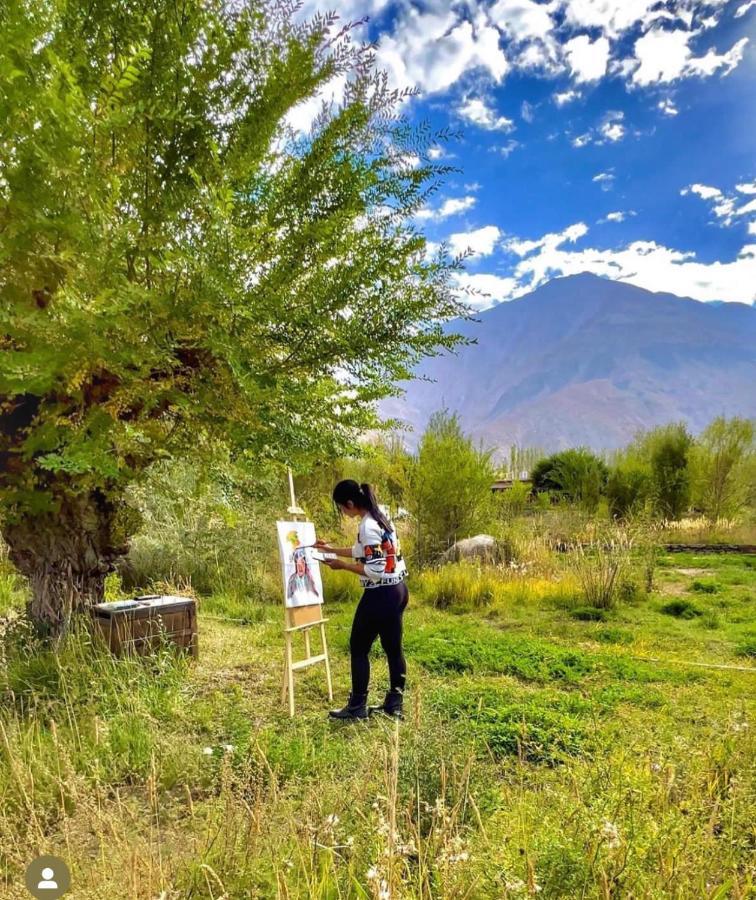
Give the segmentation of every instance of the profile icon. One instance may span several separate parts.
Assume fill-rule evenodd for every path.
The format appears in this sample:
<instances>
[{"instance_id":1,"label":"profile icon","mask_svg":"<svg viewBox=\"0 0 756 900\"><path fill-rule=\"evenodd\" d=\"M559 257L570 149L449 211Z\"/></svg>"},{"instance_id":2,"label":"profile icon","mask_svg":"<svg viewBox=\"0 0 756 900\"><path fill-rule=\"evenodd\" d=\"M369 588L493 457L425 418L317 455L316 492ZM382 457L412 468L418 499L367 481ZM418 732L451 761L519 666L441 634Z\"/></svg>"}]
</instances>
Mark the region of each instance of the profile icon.
<instances>
[{"instance_id":1,"label":"profile icon","mask_svg":"<svg viewBox=\"0 0 756 900\"><path fill-rule=\"evenodd\" d=\"M43 855L33 860L26 869L25 880L26 887L32 896L46 900L53 900L64 895L70 889L70 871L64 860L58 857L47 855Z\"/></svg>"},{"instance_id":2,"label":"profile icon","mask_svg":"<svg viewBox=\"0 0 756 900\"><path fill-rule=\"evenodd\" d=\"M58 890L58 883L52 879L54 879L54 871L51 867L46 867L41 871L42 878L37 886L37 890Z\"/></svg>"}]
</instances>

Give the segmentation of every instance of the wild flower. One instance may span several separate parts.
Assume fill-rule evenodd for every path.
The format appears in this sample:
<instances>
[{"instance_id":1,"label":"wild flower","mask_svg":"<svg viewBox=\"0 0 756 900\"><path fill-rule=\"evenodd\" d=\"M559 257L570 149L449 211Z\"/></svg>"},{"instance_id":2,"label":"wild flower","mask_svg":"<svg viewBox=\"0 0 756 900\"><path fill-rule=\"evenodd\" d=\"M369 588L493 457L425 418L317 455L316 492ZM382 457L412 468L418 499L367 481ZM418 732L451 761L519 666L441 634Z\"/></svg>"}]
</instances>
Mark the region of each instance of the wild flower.
<instances>
[{"instance_id":1,"label":"wild flower","mask_svg":"<svg viewBox=\"0 0 756 900\"><path fill-rule=\"evenodd\" d=\"M620 846L620 838L618 829L616 825L608 820L605 820L600 830L601 840L608 849L615 849Z\"/></svg>"},{"instance_id":2,"label":"wild flower","mask_svg":"<svg viewBox=\"0 0 756 900\"><path fill-rule=\"evenodd\" d=\"M214 752L213 748L211 747L207 747L203 748L203 755L208 756L212 756Z\"/></svg>"}]
</instances>

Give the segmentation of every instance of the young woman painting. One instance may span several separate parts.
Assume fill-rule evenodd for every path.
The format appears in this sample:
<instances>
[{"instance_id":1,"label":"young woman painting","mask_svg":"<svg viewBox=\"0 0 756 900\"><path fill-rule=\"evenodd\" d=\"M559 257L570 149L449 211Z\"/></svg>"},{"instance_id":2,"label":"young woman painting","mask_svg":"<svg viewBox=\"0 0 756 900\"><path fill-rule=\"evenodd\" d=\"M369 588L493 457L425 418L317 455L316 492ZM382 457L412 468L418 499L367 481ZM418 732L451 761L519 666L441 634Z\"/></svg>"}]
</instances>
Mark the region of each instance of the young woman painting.
<instances>
[{"instance_id":1,"label":"young woman painting","mask_svg":"<svg viewBox=\"0 0 756 900\"><path fill-rule=\"evenodd\" d=\"M357 542L351 548L335 548L322 541L317 541L316 548L353 560L349 563L339 559L326 560L324 564L333 569L342 569L353 572L359 576L364 591L355 612L350 639L352 689L347 703L343 708L329 713L332 718L345 720L364 719L374 710L401 719L406 675L406 665L402 647L402 617L408 602L408 591L405 579L407 572L394 527L381 510L371 485L343 479L333 489L333 499L342 514L351 518L359 518ZM368 709L367 700L370 670L369 651L378 636L389 663L390 688L382 705Z\"/></svg>"}]
</instances>

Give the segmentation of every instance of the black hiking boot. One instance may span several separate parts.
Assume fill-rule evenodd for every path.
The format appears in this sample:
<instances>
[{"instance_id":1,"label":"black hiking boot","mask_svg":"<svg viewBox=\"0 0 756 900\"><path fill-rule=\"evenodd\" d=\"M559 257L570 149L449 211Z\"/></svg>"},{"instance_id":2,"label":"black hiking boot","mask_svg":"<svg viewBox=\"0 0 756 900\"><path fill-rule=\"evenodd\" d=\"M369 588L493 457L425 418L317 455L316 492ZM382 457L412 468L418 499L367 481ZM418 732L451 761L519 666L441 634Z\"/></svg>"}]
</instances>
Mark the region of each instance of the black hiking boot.
<instances>
[{"instance_id":1,"label":"black hiking boot","mask_svg":"<svg viewBox=\"0 0 756 900\"><path fill-rule=\"evenodd\" d=\"M348 720L367 719L369 714L367 704L367 694L355 695L350 693L347 704L341 709L329 711L329 717L334 719L343 720Z\"/></svg>"},{"instance_id":2,"label":"black hiking boot","mask_svg":"<svg viewBox=\"0 0 756 900\"><path fill-rule=\"evenodd\" d=\"M385 696L384 703L379 706L370 706L370 714L381 713L393 718L403 719L403 691L398 688L392 688Z\"/></svg>"}]
</instances>

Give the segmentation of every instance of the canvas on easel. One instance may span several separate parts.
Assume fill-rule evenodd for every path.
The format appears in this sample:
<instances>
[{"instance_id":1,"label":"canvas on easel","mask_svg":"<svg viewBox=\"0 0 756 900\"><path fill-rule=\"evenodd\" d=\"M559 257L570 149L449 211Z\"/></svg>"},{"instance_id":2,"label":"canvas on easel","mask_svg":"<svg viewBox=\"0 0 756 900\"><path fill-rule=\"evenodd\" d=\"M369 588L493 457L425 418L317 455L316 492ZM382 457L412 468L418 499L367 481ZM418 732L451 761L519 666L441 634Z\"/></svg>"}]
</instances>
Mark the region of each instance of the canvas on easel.
<instances>
[{"instance_id":1,"label":"canvas on easel","mask_svg":"<svg viewBox=\"0 0 756 900\"><path fill-rule=\"evenodd\" d=\"M288 696L290 715L294 716L294 672L320 662L325 664L329 701L333 698L330 668L325 631L326 619L322 616L323 588L319 565L313 546L316 540L314 524L308 521L277 521L277 529L282 567L283 594L285 614L285 645L282 701ZM300 631L304 634L305 658L295 662L293 658L293 635ZM315 627L319 627L322 647L322 652L314 657L311 653L310 630Z\"/></svg>"}]
</instances>

